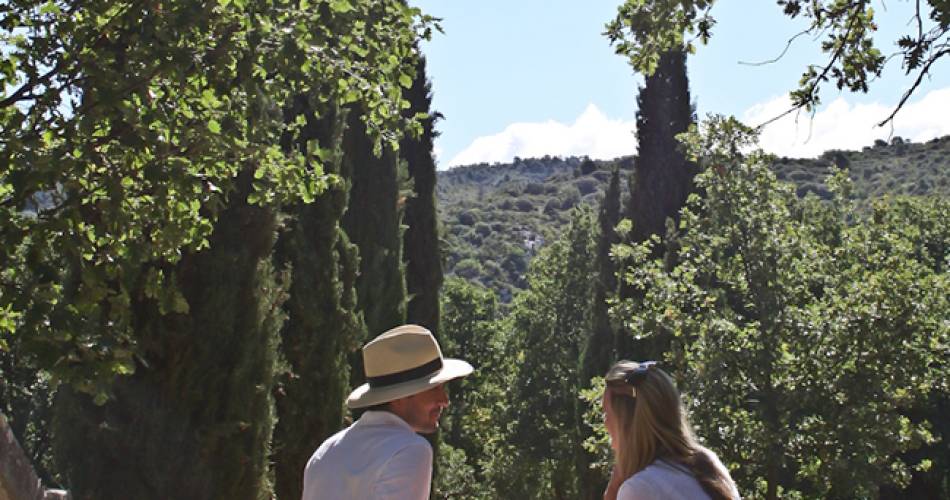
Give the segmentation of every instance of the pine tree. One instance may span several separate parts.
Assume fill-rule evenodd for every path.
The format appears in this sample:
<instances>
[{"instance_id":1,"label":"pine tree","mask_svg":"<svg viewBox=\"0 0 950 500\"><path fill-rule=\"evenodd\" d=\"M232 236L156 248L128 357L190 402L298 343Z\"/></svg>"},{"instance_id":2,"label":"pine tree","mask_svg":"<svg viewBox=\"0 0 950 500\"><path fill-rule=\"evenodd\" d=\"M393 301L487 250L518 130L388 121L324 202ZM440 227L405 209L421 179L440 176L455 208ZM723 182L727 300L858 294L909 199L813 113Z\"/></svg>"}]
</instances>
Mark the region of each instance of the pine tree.
<instances>
[{"instance_id":1,"label":"pine tree","mask_svg":"<svg viewBox=\"0 0 950 500\"><path fill-rule=\"evenodd\" d=\"M356 350L363 335L363 326L356 312L355 284L358 258L355 249L341 229L340 222L347 205L347 185L341 182L311 204L297 204L289 210L290 220L288 231L280 236L276 251L277 263L291 272L290 296L284 307L288 317L281 332L281 350L283 365L279 368L275 393L278 421L274 431L273 457L277 498L300 498L302 493L303 471L307 461L318 444L341 428L344 420L344 401L349 389L349 354ZM301 96L294 114L306 116L308 129L298 147L305 147L306 140L316 139L338 153L343 131L343 116L331 109L318 116ZM339 174L339 152L333 159L324 163L325 172Z\"/></svg>"},{"instance_id":2,"label":"pine tree","mask_svg":"<svg viewBox=\"0 0 950 500\"><path fill-rule=\"evenodd\" d=\"M438 224L435 195L436 177L436 166L432 154L435 135L434 122L440 116L431 112L431 91L426 75L426 62L424 56L420 56L417 63L415 80L405 95L410 104L406 115L413 116L420 112L429 116L422 120L422 132L418 138L406 137L400 143L400 153L407 163L408 175L413 185L413 194L406 201L405 216L406 230L404 236L404 259L406 263L406 284L409 297L407 308L407 322L425 326L438 337L440 328L439 293L443 279L442 259L439 249Z\"/></svg>"},{"instance_id":3,"label":"pine tree","mask_svg":"<svg viewBox=\"0 0 950 500\"><path fill-rule=\"evenodd\" d=\"M183 256L173 273L188 305L187 312L162 315L154 301L144 300L133 306L141 350L136 373L114 381L115 397L100 406L88 396L65 387L59 391L55 412L58 464L75 499L268 498L271 494L268 453L274 419L272 388L278 335L283 316L280 305L286 293L270 261L276 234L276 218L273 211L245 202L251 189L252 169L245 169L238 181L239 190L231 195L231 205L219 217L207 250Z\"/></svg>"}]
</instances>

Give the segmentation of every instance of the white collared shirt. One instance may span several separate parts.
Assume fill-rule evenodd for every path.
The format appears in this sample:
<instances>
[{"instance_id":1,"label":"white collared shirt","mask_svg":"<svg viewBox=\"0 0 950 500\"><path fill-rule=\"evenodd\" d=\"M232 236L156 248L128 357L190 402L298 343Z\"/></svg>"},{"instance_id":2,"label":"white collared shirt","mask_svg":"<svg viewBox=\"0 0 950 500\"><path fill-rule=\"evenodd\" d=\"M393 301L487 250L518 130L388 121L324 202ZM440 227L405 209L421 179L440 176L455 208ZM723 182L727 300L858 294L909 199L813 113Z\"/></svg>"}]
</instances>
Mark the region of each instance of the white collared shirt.
<instances>
[{"instance_id":1,"label":"white collared shirt","mask_svg":"<svg viewBox=\"0 0 950 500\"><path fill-rule=\"evenodd\" d=\"M409 425L399 417L389 412L367 411L352 425L329 438L320 446L308 462L304 472L303 500L426 500L429 496L432 468L432 449L427 441L415 433Z\"/></svg>"}]
</instances>

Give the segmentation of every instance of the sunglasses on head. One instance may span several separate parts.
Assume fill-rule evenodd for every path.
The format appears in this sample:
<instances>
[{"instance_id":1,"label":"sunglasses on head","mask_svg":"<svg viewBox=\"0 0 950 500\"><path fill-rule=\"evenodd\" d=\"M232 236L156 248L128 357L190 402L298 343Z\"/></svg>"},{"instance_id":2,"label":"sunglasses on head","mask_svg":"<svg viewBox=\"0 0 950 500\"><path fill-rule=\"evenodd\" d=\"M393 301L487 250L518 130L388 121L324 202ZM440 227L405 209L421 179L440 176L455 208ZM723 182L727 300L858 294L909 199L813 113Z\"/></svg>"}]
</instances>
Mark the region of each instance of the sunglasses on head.
<instances>
[{"instance_id":1,"label":"sunglasses on head","mask_svg":"<svg viewBox=\"0 0 950 500\"><path fill-rule=\"evenodd\" d=\"M644 361L646 362L639 363L637 367L624 375L624 379L625 383L632 386L632 393L633 397L636 397L636 387L646 378L648 371L656 365L656 361Z\"/></svg>"}]
</instances>

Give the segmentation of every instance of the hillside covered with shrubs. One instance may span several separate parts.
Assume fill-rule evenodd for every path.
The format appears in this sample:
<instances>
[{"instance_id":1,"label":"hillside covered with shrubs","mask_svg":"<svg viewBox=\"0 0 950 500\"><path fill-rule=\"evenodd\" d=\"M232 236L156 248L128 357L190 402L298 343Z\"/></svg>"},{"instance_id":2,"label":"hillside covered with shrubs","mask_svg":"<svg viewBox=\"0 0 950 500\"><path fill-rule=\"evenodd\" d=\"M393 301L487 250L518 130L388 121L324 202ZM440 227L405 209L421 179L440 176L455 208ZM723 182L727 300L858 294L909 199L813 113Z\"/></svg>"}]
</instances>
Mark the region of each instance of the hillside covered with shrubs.
<instances>
[{"instance_id":1,"label":"hillside covered with shrubs","mask_svg":"<svg viewBox=\"0 0 950 500\"><path fill-rule=\"evenodd\" d=\"M597 210L613 169L619 168L623 180L633 171L635 156L606 161L575 157L566 158L546 156L532 159L517 158L509 164L479 164L459 167L438 173L437 195L442 228L446 274L478 281L495 292L502 303L508 303L516 291L524 289L528 263L544 243L550 241L566 228L570 221L569 210L582 203ZM890 142L879 140L860 151L831 150L814 159L775 158L773 168L779 180L794 183L799 196L814 195L826 200L831 194L825 182L834 167L846 169L854 182L854 196L860 199L871 199L887 195L950 195L950 135L923 143L914 143L895 136ZM628 196L629 188L626 180L621 182L624 197Z\"/></svg>"}]
</instances>

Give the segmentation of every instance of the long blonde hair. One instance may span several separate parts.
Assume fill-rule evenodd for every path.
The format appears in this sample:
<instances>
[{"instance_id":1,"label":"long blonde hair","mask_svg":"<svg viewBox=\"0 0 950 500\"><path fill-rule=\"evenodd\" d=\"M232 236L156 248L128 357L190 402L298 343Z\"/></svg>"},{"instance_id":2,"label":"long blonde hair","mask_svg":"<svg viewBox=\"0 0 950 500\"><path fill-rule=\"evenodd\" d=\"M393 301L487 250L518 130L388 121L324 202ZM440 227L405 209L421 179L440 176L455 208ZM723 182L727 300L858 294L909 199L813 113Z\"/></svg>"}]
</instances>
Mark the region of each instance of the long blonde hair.
<instances>
[{"instance_id":1,"label":"long blonde hair","mask_svg":"<svg viewBox=\"0 0 950 500\"><path fill-rule=\"evenodd\" d=\"M606 375L606 385L605 398L609 398L610 409L617 433L615 447L617 468L622 477L628 478L645 468L656 460L661 459L682 465L692 472L705 492L713 499L732 499L731 480L719 470L712 458L696 441L682 405L680 395L669 375L651 363L638 363L624 360L613 365Z\"/></svg>"}]
</instances>

